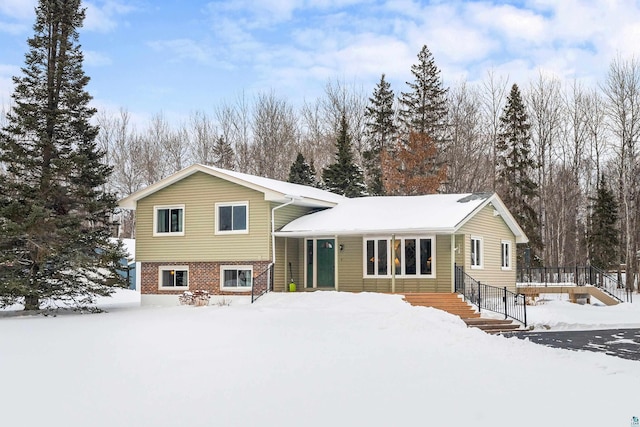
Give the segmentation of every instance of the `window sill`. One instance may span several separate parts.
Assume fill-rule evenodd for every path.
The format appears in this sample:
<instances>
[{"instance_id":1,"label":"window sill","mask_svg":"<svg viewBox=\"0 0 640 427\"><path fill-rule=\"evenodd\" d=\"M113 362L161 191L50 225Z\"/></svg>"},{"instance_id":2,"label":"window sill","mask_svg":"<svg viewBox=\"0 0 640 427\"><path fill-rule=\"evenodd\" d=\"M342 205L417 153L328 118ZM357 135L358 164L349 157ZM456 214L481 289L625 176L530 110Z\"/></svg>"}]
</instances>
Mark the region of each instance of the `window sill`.
<instances>
[{"instance_id":1,"label":"window sill","mask_svg":"<svg viewBox=\"0 0 640 427\"><path fill-rule=\"evenodd\" d=\"M245 234L249 234L249 231L247 230L241 230L235 231L237 230L233 230L231 231L215 231L215 235L232 235Z\"/></svg>"},{"instance_id":2,"label":"window sill","mask_svg":"<svg viewBox=\"0 0 640 427\"><path fill-rule=\"evenodd\" d=\"M251 292L252 287L233 288L229 287L221 287L220 289L221 291L230 292Z\"/></svg>"},{"instance_id":3,"label":"window sill","mask_svg":"<svg viewBox=\"0 0 640 427\"><path fill-rule=\"evenodd\" d=\"M178 237L183 236L186 234L183 232L172 232L162 233L154 232L153 235L153 237Z\"/></svg>"},{"instance_id":4,"label":"window sill","mask_svg":"<svg viewBox=\"0 0 640 427\"><path fill-rule=\"evenodd\" d=\"M182 291L189 290L189 287L187 286L175 286L171 287L159 287L158 290L163 291L170 291L177 290Z\"/></svg>"},{"instance_id":5,"label":"window sill","mask_svg":"<svg viewBox=\"0 0 640 427\"><path fill-rule=\"evenodd\" d=\"M432 275L395 275L396 280L397 279L435 279L436 275L434 274ZM363 279L390 279L394 276L390 275L366 275L368 276L363 276Z\"/></svg>"}]
</instances>

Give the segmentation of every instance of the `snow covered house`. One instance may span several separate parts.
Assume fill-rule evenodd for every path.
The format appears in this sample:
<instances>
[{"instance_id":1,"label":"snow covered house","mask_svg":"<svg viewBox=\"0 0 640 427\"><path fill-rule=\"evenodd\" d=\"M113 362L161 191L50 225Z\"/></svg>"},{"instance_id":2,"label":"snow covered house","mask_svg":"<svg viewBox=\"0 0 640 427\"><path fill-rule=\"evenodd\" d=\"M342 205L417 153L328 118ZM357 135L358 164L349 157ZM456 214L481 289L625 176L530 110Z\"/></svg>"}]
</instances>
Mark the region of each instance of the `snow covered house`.
<instances>
[{"instance_id":1,"label":"snow covered house","mask_svg":"<svg viewBox=\"0 0 640 427\"><path fill-rule=\"evenodd\" d=\"M370 197L350 199L319 189L196 164L120 200L121 208L136 209L136 259L140 264L140 287L143 303L175 303L178 295L187 290L206 290L215 295L250 295L252 282L273 264L273 286L275 291L289 290L292 281L298 291L326 289L357 292L454 292L454 265L462 266L474 279L494 285L515 289L515 244L526 242L527 237L496 194L449 194L403 197Z\"/></svg>"}]
</instances>

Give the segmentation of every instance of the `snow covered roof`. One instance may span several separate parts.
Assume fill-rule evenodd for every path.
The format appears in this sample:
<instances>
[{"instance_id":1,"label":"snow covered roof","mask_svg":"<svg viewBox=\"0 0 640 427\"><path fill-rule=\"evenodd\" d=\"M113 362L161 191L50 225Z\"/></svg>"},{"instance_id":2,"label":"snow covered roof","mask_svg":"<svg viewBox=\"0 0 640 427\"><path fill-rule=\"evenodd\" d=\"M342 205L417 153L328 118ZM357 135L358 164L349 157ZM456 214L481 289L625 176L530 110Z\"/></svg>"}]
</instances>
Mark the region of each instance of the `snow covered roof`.
<instances>
[{"instance_id":1,"label":"snow covered roof","mask_svg":"<svg viewBox=\"0 0 640 427\"><path fill-rule=\"evenodd\" d=\"M345 235L407 233L431 233L446 234L453 233L477 212L490 203L502 217L513 232L518 243L526 243L528 239L497 195L489 193L467 193L463 194L444 194L413 196L366 197L343 200L335 207L301 217L284 226L276 235L280 236Z\"/></svg>"},{"instance_id":2,"label":"snow covered roof","mask_svg":"<svg viewBox=\"0 0 640 427\"><path fill-rule=\"evenodd\" d=\"M280 181L200 164L195 164L130 195L119 202L120 206L127 209L135 209L137 201L189 176L197 172L202 172L264 193L265 200L283 203L293 200L294 205L313 207L331 207L344 200L343 196L323 190L307 186Z\"/></svg>"}]
</instances>

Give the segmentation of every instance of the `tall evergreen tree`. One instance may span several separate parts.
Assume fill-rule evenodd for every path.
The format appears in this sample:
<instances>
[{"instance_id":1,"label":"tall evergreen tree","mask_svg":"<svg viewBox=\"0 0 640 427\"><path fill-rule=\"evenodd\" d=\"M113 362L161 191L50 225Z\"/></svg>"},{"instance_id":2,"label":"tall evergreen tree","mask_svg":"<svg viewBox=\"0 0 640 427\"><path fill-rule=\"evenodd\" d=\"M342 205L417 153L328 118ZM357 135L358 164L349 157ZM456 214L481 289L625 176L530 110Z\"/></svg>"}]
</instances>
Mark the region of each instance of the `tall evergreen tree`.
<instances>
[{"instance_id":1,"label":"tall evergreen tree","mask_svg":"<svg viewBox=\"0 0 640 427\"><path fill-rule=\"evenodd\" d=\"M533 207L535 200L538 196L538 188L533 178L536 165L532 155L531 146L530 126L528 116L518 86L514 83L508 97L500 119L500 126L496 144L497 170L497 191L529 238L531 247L534 251L532 260L539 256L542 246L538 217ZM519 259L523 258L523 248L519 248Z\"/></svg>"},{"instance_id":2,"label":"tall evergreen tree","mask_svg":"<svg viewBox=\"0 0 640 427\"><path fill-rule=\"evenodd\" d=\"M367 176L368 190L369 194L374 195L384 195L384 186L382 180L381 160L380 155L382 151L390 147L397 133L397 126L395 122L394 95L390 85L385 79L385 74L382 74L380 81L376 87L365 111L366 123L366 135L368 139L368 148L363 154L363 158Z\"/></svg>"},{"instance_id":3,"label":"tall evergreen tree","mask_svg":"<svg viewBox=\"0 0 640 427\"><path fill-rule=\"evenodd\" d=\"M619 263L619 252L618 205L615 199L613 192L609 187L603 175L602 174L598 184L596 197L591 199L592 203L592 212L590 216L590 225L588 239L590 257L591 265L601 268L606 269Z\"/></svg>"},{"instance_id":4,"label":"tall evergreen tree","mask_svg":"<svg viewBox=\"0 0 640 427\"><path fill-rule=\"evenodd\" d=\"M349 197L360 197L366 195L366 190L362 171L358 165L354 162L350 138L348 132L346 116L342 114L341 123L336 142L337 153L336 154L336 162L323 169L322 176L325 188L330 191Z\"/></svg>"},{"instance_id":5,"label":"tall evergreen tree","mask_svg":"<svg viewBox=\"0 0 640 427\"><path fill-rule=\"evenodd\" d=\"M317 186L316 174L315 170L312 165L307 162L302 153L298 152L296 159L291 166L288 178L288 182L293 183L315 187Z\"/></svg>"},{"instance_id":6,"label":"tall evergreen tree","mask_svg":"<svg viewBox=\"0 0 640 427\"><path fill-rule=\"evenodd\" d=\"M410 90L402 93L399 99L400 105L400 117L406 133L410 131L428 135L437 145L441 145L446 141L447 127L447 90L443 85L440 76L440 70L436 65L432 54L425 44L418 55L418 63L411 66L411 72L414 77L414 82L406 82Z\"/></svg>"},{"instance_id":7,"label":"tall evergreen tree","mask_svg":"<svg viewBox=\"0 0 640 427\"><path fill-rule=\"evenodd\" d=\"M0 183L0 306L23 301L26 310L39 309L42 301L49 298L77 305L91 304L95 296L110 294L118 284L125 285L115 271L123 254L121 246L110 242L113 213L117 203L114 195L103 190L111 169L103 163L104 153L98 149L95 140L99 130L89 122L96 111L88 105L92 97L84 90L89 80L82 68L83 55L80 48L78 32L85 15L79 0L40 0L36 9L35 35L28 40L29 46L21 76L14 78L13 108L8 115L7 124L0 133L0 161L6 165L5 179Z\"/></svg>"}]
</instances>

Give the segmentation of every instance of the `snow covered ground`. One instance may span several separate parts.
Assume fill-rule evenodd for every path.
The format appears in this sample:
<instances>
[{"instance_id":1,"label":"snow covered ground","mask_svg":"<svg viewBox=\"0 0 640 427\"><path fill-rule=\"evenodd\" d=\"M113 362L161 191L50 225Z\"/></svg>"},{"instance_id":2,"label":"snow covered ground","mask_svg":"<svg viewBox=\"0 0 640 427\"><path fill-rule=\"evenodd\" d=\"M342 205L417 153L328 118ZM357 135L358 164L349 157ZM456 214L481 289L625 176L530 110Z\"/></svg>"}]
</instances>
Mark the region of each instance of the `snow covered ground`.
<instances>
[{"instance_id":1,"label":"snow covered ground","mask_svg":"<svg viewBox=\"0 0 640 427\"><path fill-rule=\"evenodd\" d=\"M109 313L0 318L0 425L15 426L273 426L479 426L629 426L633 416L640 416L640 405L637 398L640 381L640 363L596 353L552 349L518 339L493 336L466 327L458 318L430 308L410 307L399 296L326 292L266 295L253 305L194 307L138 307L139 296L133 291L120 291L114 299L100 301ZM550 301L527 310L532 325L566 329L596 326L640 327L640 303L608 307L580 306L561 301Z\"/></svg>"}]
</instances>

